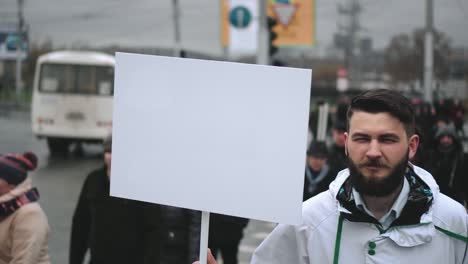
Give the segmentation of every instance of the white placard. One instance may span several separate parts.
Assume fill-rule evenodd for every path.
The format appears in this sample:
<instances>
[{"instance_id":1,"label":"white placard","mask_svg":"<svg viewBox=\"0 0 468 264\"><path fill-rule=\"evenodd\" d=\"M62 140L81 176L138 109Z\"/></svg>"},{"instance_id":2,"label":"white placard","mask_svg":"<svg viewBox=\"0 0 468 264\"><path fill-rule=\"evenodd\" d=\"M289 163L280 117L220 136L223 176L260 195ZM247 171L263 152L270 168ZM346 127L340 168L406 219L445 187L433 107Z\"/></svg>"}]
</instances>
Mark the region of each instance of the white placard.
<instances>
[{"instance_id":1,"label":"white placard","mask_svg":"<svg viewBox=\"0 0 468 264\"><path fill-rule=\"evenodd\" d=\"M280 223L297 224L301 221L301 212L311 80L311 70L189 59L122 53L116 53L113 125L113 152L110 195L162 204Z\"/></svg>"}]
</instances>

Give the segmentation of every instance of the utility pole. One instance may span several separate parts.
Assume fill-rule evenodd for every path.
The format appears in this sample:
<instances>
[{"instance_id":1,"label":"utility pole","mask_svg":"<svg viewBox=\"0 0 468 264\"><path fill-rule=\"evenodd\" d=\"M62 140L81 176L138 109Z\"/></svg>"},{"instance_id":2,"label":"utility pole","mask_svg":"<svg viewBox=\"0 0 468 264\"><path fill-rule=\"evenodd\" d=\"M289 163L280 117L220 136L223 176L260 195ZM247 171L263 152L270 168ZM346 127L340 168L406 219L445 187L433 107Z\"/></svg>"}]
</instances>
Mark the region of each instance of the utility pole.
<instances>
[{"instance_id":1,"label":"utility pole","mask_svg":"<svg viewBox=\"0 0 468 264\"><path fill-rule=\"evenodd\" d=\"M344 7L338 4L338 12L346 17L348 22L347 25L339 25L339 28L344 31L344 40L343 47L345 55L345 65L352 81L356 76L355 61L354 51L356 47L356 42L359 40L357 35L360 30L362 30L359 20L359 15L362 10L359 0L351 0L348 6Z\"/></svg>"},{"instance_id":2,"label":"utility pole","mask_svg":"<svg viewBox=\"0 0 468 264\"><path fill-rule=\"evenodd\" d=\"M259 26L258 34L257 59L257 64L268 65L270 64L269 59L269 49L268 51L269 34L267 26L267 0L259 0L258 26Z\"/></svg>"},{"instance_id":3,"label":"utility pole","mask_svg":"<svg viewBox=\"0 0 468 264\"><path fill-rule=\"evenodd\" d=\"M220 23L218 23L219 27L218 28L219 39L221 50L223 60L228 61L229 59L229 50L228 46L229 46L229 41L227 41L228 43L224 43L224 30L228 30L229 32L229 29L224 29L224 22ZM223 17L223 13L225 9L227 9L226 5L229 6L229 4L228 0L221 0L217 2L219 3L218 10L220 10L220 17ZM230 20L229 19L229 14L227 14L226 19ZM225 33L228 34L230 33Z\"/></svg>"},{"instance_id":4,"label":"utility pole","mask_svg":"<svg viewBox=\"0 0 468 264\"><path fill-rule=\"evenodd\" d=\"M180 27L179 23L180 17L180 13L178 0L172 0L173 6L173 13L174 33L174 41L173 56L176 57L180 57L181 53Z\"/></svg>"},{"instance_id":5,"label":"utility pole","mask_svg":"<svg viewBox=\"0 0 468 264\"><path fill-rule=\"evenodd\" d=\"M424 100L427 102L432 103L433 101L432 82L433 78L433 11L434 13L433 6L433 0L426 0L426 26L424 48Z\"/></svg>"},{"instance_id":6,"label":"utility pole","mask_svg":"<svg viewBox=\"0 0 468 264\"><path fill-rule=\"evenodd\" d=\"M17 54L16 65L16 103L19 104L20 100L21 89L22 77L22 57L21 59L22 54L23 30L24 21L23 14L23 0L18 0L18 9L17 16L18 14L17 31L17 37L16 50Z\"/></svg>"}]
</instances>

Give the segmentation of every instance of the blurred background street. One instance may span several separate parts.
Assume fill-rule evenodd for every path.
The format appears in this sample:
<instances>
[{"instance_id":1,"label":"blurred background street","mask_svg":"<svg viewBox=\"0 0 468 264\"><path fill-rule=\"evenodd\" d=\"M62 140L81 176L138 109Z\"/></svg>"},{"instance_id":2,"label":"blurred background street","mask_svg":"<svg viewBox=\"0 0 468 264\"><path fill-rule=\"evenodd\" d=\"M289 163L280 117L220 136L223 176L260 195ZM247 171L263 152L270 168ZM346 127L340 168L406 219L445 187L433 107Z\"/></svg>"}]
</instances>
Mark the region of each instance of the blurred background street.
<instances>
[{"instance_id":1,"label":"blurred background street","mask_svg":"<svg viewBox=\"0 0 468 264\"><path fill-rule=\"evenodd\" d=\"M144 0L133 3L122 0L79 1L45 0L0 1L0 153L34 151L39 157L39 167L30 175L41 194L41 204L49 219L52 232L49 243L52 263L68 263L68 257L72 216L82 184L89 172L103 165L103 150L101 143L112 129L112 118L115 52L127 52L154 55L312 69L310 104L309 140L324 140L330 148L334 143L333 130L344 132L345 106L351 97L363 91L381 88L397 90L409 98L417 110L417 122L422 134L429 135L425 140L428 153L438 126L453 126L462 140L464 152L468 153L468 42L468 0L416 0L412 1L354 0L160 0L156 1ZM254 250L274 227L274 223L251 220L244 230L244 236L239 247L239 263L248 264ZM82 149L76 146L77 141L85 143Z\"/></svg>"},{"instance_id":2,"label":"blurred background street","mask_svg":"<svg viewBox=\"0 0 468 264\"><path fill-rule=\"evenodd\" d=\"M71 222L73 211L76 205L80 189L87 174L102 165L102 146L86 145L84 155L76 155L72 153L66 157L50 157L45 141L36 139L31 133L30 120L30 113L23 111L9 111L0 116L0 146L10 152L16 152L33 151L38 155L39 161L38 169L31 173L31 177L39 189L41 196L41 204L49 218L49 222L52 231L49 244L52 263L67 263L68 256ZM276 225L275 223L251 220L244 232L244 237L239 248L239 264L248 264L254 250ZM465 152L468 152L468 141L464 140ZM465 123L465 131L468 131L468 125Z\"/></svg>"}]
</instances>

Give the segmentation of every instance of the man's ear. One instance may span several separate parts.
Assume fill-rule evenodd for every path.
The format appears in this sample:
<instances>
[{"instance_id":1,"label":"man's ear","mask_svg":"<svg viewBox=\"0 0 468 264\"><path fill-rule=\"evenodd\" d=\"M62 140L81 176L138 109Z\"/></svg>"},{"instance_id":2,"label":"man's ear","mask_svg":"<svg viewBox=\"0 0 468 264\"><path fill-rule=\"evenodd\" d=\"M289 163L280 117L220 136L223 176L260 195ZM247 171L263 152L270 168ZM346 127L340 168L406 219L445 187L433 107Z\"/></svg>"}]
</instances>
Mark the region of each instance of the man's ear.
<instances>
[{"instance_id":1,"label":"man's ear","mask_svg":"<svg viewBox=\"0 0 468 264\"><path fill-rule=\"evenodd\" d=\"M419 136L415 134L409 138L408 147L409 145L409 158L410 160L413 159L416 154L419 144Z\"/></svg>"},{"instance_id":2,"label":"man's ear","mask_svg":"<svg viewBox=\"0 0 468 264\"><path fill-rule=\"evenodd\" d=\"M344 147L345 151L345 155L348 156L347 145L348 147L348 139L349 137L348 132L344 132L344 137L345 149Z\"/></svg>"}]
</instances>

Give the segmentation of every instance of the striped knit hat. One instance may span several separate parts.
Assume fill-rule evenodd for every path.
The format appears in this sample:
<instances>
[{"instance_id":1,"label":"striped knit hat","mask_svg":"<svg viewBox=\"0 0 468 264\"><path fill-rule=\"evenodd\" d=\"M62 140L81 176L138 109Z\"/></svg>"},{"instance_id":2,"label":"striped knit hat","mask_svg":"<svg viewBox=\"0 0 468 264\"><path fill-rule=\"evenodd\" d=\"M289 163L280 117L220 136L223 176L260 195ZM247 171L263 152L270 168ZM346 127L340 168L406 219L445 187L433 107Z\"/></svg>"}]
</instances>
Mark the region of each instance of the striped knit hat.
<instances>
[{"instance_id":1,"label":"striped knit hat","mask_svg":"<svg viewBox=\"0 0 468 264\"><path fill-rule=\"evenodd\" d=\"M27 176L27 172L35 169L37 165L37 158L35 154L31 152L27 152L23 154L8 154L0 155L0 179L4 180L10 184L17 185L24 181Z\"/></svg>"}]
</instances>

